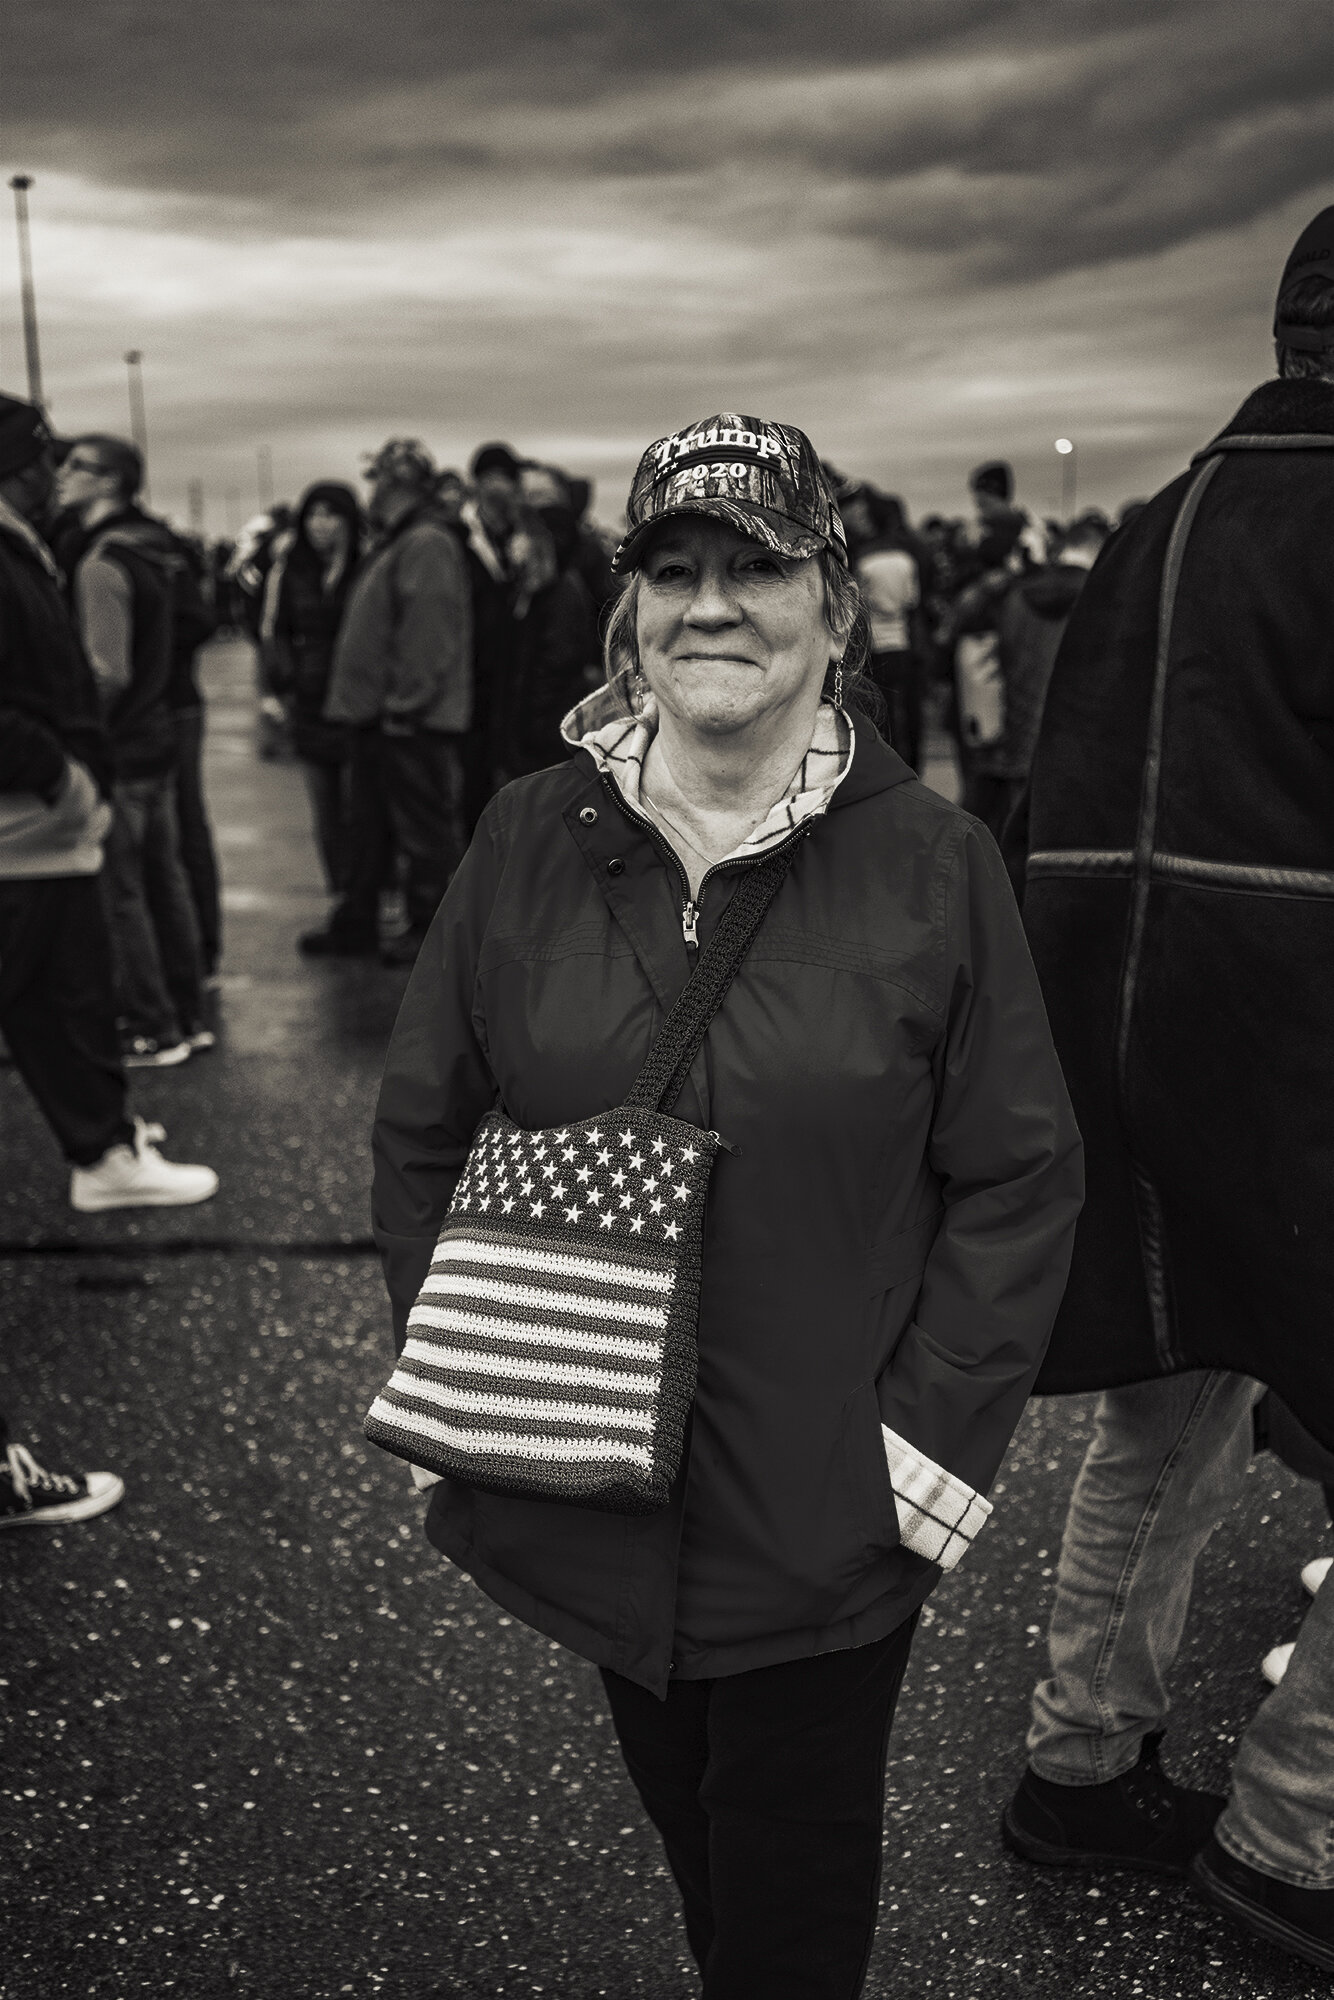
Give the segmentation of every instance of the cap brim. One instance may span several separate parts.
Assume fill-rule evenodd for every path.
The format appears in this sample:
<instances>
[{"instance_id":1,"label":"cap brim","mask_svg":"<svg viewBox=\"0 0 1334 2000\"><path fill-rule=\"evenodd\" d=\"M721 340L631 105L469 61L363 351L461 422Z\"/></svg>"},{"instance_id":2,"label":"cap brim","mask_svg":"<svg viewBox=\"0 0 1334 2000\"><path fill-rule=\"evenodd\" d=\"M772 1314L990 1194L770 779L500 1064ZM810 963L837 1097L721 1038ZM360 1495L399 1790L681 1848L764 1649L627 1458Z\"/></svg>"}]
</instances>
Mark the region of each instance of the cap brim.
<instances>
[{"instance_id":1,"label":"cap brim","mask_svg":"<svg viewBox=\"0 0 1334 2000\"><path fill-rule=\"evenodd\" d=\"M648 538L667 521L683 516L706 516L729 524L741 534L780 555L797 560L808 558L831 544L811 530L803 528L772 509L745 505L720 497L700 497L672 507L636 527L620 542L611 561L612 571L622 575L638 568Z\"/></svg>"}]
</instances>

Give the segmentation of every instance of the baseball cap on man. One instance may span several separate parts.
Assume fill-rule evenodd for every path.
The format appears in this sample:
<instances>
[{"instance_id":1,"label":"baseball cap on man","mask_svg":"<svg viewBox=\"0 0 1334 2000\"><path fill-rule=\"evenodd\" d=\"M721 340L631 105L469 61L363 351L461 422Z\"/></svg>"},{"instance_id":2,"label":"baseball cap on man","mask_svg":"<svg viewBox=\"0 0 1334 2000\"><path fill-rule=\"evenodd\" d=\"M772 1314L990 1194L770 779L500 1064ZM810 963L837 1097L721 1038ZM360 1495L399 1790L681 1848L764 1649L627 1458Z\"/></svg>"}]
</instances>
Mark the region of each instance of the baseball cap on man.
<instances>
[{"instance_id":1,"label":"baseball cap on man","mask_svg":"<svg viewBox=\"0 0 1334 2000\"><path fill-rule=\"evenodd\" d=\"M778 554L800 559L828 547L845 565L848 559L845 533L829 481L809 439L797 428L737 414L718 414L652 443L639 460L627 505L627 531L611 562L619 574L638 568L647 536L658 523L674 515L704 515L724 522Z\"/></svg>"},{"instance_id":2,"label":"baseball cap on man","mask_svg":"<svg viewBox=\"0 0 1334 2000\"><path fill-rule=\"evenodd\" d=\"M33 403L0 394L0 479L22 471L35 462L49 448L56 463L63 459L69 448L66 442L55 437L49 427L43 410Z\"/></svg>"},{"instance_id":3,"label":"baseball cap on man","mask_svg":"<svg viewBox=\"0 0 1334 2000\"><path fill-rule=\"evenodd\" d=\"M1322 277L1334 281L1334 205L1322 210L1303 231L1288 258L1279 284L1273 335L1278 344L1298 351L1320 352L1334 347L1334 325L1321 328L1287 322L1284 313L1284 295L1292 285L1307 277Z\"/></svg>"}]
</instances>

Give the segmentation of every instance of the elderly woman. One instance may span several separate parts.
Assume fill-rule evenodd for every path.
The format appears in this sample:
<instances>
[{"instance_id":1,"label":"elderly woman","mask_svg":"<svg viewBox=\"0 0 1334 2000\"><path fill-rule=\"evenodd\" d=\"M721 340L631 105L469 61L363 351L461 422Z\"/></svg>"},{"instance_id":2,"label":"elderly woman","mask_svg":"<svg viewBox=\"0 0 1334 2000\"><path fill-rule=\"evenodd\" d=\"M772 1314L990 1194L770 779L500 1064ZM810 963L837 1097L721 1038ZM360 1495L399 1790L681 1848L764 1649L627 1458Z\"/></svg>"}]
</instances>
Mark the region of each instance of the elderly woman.
<instances>
[{"instance_id":1,"label":"elderly woman","mask_svg":"<svg viewBox=\"0 0 1334 2000\"><path fill-rule=\"evenodd\" d=\"M656 443L640 462L616 566L631 578L608 630L608 685L566 718L572 761L513 783L492 801L418 959L388 1055L376 1127L374 1213L400 1340L477 1125L496 1104L527 1130L595 1116L623 1102L658 1028L746 872L791 845L792 864L695 1060L675 1114L724 1139L710 1185L701 1280L698 1380L685 1459L666 1508L637 1518L441 1482L430 1501L428 1536L501 1606L599 1666L630 1774L667 1849L708 2000L843 2000L860 1992L876 1920L887 1735L919 1606L991 1512L985 1497L1027 1396L1063 1289L1081 1191L1080 1148L1013 900L994 845L973 820L926 789L849 704L863 625L835 502L809 440L792 427L724 414Z\"/></svg>"}]
</instances>

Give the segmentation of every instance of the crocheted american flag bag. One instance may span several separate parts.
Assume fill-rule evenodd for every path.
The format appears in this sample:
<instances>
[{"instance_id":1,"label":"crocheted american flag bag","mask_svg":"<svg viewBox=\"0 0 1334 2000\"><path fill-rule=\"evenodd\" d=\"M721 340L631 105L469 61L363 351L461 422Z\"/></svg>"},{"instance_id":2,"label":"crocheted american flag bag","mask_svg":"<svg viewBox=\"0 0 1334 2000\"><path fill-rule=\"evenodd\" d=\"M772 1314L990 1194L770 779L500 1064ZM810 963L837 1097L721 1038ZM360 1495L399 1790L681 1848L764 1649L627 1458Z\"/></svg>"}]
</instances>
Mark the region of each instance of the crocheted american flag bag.
<instances>
[{"instance_id":1,"label":"crocheted american flag bag","mask_svg":"<svg viewBox=\"0 0 1334 2000\"><path fill-rule=\"evenodd\" d=\"M367 1438L398 1456L454 1481L495 1493L571 1503L614 1513L646 1514L665 1506L681 1460L697 1368L696 1338L705 1200L720 1137L668 1116L713 1018L791 863L796 841L746 871L620 1108L558 1128L524 1132L497 1108L478 1128L408 1326L400 1360L364 1422Z\"/></svg>"}]
</instances>

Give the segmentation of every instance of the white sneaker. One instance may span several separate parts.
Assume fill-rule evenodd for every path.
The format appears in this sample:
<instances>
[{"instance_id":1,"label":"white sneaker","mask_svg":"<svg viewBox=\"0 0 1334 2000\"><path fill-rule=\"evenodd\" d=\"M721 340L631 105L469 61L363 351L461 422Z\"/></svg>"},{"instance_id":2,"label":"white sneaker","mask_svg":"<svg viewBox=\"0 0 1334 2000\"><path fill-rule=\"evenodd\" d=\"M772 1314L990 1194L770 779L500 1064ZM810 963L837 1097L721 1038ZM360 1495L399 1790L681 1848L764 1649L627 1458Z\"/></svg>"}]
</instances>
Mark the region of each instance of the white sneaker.
<instances>
[{"instance_id":1,"label":"white sneaker","mask_svg":"<svg viewBox=\"0 0 1334 2000\"><path fill-rule=\"evenodd\" d=\"M119 1503L125 1493L124 1481L117 1475L105 1472L69 1475L50 1472L38 1465L26 1447L13 1443L0 1458L0 1530L11 1526L55 1524L82 1520L104 1512Z\"/></svg>"},{"instance_id":2,"label":"white sneaker","mask_svg":"<svg viewBox=\"0 0 1334 2000\"><path fill-rule=\"evenodd\" d=\"M191 1053L191 1042L186 1038L170 1044L147 1037L130 1037L122 1042L121 1063L125 1069L174 1066L187 1061Z\"/></svg>"},{"instance_id":3,"label":"white sneaker","mask_svg":"<svg viewBox=\"0 0 1334 2000\"><path fill-rule=\"evenodd\" d=\"M1316 1595L1328 1577L1334 1557L1326 1556L1313 1560L1304 1566L1300 1573L1300 1580L1306 1591L1312 1596Z\"/></svg>"},{"instance_id":4,"label":"white sneaker","mask_svg":"<svg viewBox=\"0 0 1334 2000\"><path fill-rule=\"evenodd\" d=\"M134 1143L112 1146L93 1167L71 1169L70 1204L76 1211L91 1212L123 1207L189 1205L209 1199L218 1189L218 1176L210 1167L169 1162L157 1151L155 1142L166 1136L161 1128L136 1117Z\"/></svg>"},{"instance_id":5,"label":"white sneaker","mask_svg":"<svg viewBox=\"0 0 1334 2000\"><path fill-rule=\"evenodd\" d=\"M211 1051L216 1045L216 1036L212 1031L205 1029L198 1029L189 1034L186 1038L190 1052L193 1054Z\"/></svg>"},{"instance_id":6,"label":"white sneaker","mask_svg":"<svg viewBox=\"0 0 1334 2000\"><path fill-rule=\"evenodd\" d=\"M1295 1642L1288 1642L1274 1648L1263 1658L1261 1670L1266 1680L1276 1686L1283 1680L1289 1665L1294 1649Z\"/></svg>"}]
</instances>

